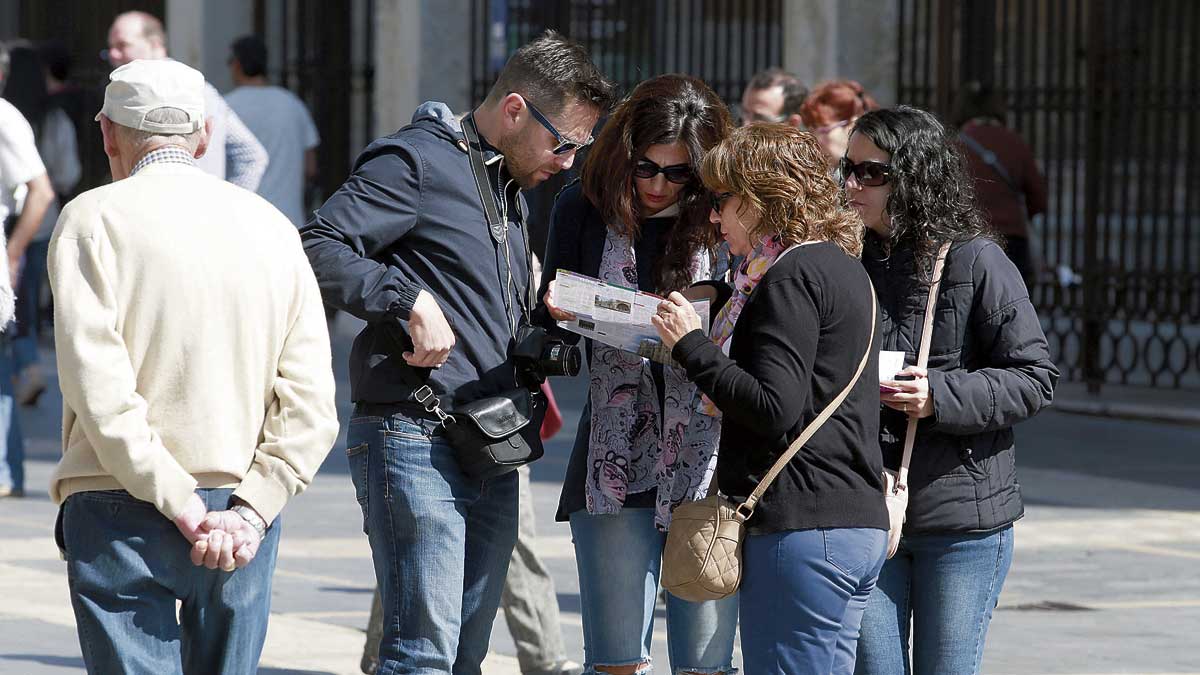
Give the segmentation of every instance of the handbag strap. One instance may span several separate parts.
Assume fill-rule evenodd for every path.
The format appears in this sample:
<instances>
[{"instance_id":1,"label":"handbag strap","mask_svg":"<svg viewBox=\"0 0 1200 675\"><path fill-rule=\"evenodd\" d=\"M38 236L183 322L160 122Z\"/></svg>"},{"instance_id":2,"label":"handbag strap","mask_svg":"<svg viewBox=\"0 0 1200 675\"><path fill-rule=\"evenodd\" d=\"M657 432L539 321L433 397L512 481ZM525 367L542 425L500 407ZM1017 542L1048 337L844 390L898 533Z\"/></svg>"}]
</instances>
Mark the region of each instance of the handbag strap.
<instances>
[{"instance_id":1,"label":"handbag strap","mask_svg":"<svg viewBox=\"0 0 1200 675\"><path fill-rule=\"evenodd\" d=\"M778 475L804 445L832 415L848 395L859 379L866 366L873 349L873 342L876 326L878 304L873 284L869 284L871 296L871 318L868 345L852 378L846 386L799 435L761 480L744 503L737 507L737 512L747 519L752 515L755 506Z\"/></svg>"},{"instance_id":2,"label":"handbag strap","mask_svg":"<svg viewBox=\"0 0 1200 675\"><path fill-rule=\"evenodd\" d=\"M942 273L947 255L950 247L950 243L944 243L940 249L934 266L926 304L923 328L920 340L916 366L923 369L927 367L930 348L934 315L938 291L942 280ZM909 468L919 420L911 415L908 419L904 448L897 479L897 487L906 487Z\"/></svg>"}]
</instances>

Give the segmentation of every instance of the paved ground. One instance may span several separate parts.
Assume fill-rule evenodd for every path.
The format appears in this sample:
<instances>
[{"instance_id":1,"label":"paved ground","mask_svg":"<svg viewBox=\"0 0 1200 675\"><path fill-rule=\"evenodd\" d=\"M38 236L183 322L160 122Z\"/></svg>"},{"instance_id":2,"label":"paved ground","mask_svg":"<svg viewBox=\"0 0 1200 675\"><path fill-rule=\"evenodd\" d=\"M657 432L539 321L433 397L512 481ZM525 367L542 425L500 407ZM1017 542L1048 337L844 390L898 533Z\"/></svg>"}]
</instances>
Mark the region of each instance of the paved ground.
<instances>
[{"instance_id":1,"label":"paved ground","mask_svg":"<svg viewBox=\"0 0 1200 675\"><path fill-rule=\"evenodd\" d=\"M988 642L984 672L1005 675L1037 673L1200 675L1200 491L1200 428L1048 413L1020 428L1020 474L1029 514L1017 527L1015 560ZM367 543L358 528L360 519L340 445L334 449L310 490L289 505L274 588L271 625L260 674L356 674L373 582ZM58 447L57 390L24 419L30 437L29 498L0 501L0 673L39 674L77 673L83 671L63 570L50 535L55 510L44 490ZM575 658L581 659L582 641L578 590L568 529L551 521L573 429L568 427L533 470L541 552L556 577L565 639ZM493 629L493 653L483 671L502 675L517 674L513 646L501 619ZM569 421L577 417L583 394L578 382L555 385ZM353 325L344 320L338 331L338 365L343 364ZM660 624L655 631L655 660L665 665L665 630Z\"/></svg>"}]
</instances>

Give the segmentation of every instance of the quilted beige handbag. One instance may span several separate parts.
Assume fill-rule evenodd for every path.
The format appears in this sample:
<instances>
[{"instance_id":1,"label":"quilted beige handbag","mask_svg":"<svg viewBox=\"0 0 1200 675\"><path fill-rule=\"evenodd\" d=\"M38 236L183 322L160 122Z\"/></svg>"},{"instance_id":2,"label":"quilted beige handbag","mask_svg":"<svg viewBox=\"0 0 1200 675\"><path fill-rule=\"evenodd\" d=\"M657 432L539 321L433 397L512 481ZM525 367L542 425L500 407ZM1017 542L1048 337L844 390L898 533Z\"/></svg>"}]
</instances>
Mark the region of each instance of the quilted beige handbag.
<instances>
[{"instance_id":1,"label":"quilted beige handbag","mask_svg":"<svg viewBox=\"0 0 1200 675\"><path fill-rule=\"evenodd\" d=\"M885 491L885 499L889 515L889 524L887 558L893 557L898 549L905 520L909 496L908 487L908 474L919 418L910 415L907 425L905 442L901 463L898 472L884 469ZM942 245L935 263L925 310L924 323L920 341L917 361L916 365L921 368L927 368L936 299L946 258L950 244Z\"/></svg>"},{"instance_id":2,"label":"quilted beige handbag","mask_svg":"<svg viewBox=\"0 0 1200 675\"><path fill-rule=\"evenodd\" d=\"M715 473L706 498L678 506L673 513L663 554L662 585L667 591L684 600L695 602L722 599L735 593L740 585L742 574L741 551L745 533L745 523L751 516L757 503L780 472L841 404L862 374L873 348L874 329L867 348L849 383L800 434L761 480L744 503L737 505L718 493ZM872 286L872 315L870 325L874 328L876 321L877 303Z\"/></svg>"}]
</instances>

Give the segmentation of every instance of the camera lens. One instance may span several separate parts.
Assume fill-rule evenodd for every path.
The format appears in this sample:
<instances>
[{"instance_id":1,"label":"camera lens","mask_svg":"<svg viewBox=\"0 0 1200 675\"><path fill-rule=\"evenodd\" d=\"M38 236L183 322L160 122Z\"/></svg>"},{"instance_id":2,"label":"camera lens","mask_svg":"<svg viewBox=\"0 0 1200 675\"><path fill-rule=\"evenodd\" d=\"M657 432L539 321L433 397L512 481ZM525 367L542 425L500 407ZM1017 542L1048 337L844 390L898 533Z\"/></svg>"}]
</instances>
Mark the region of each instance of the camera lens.
<instances>
[{"instance_id":1,"label":"camera lens","mask_svg":"<svg viewBox=\"0 0 1200 675\"><path fill-rule=\"evenodd\" d=\"M580 372L582 360L581 350L578 346L561 343L548 344L541 360L541 366L546 376L559 376L574 377Z\"/></svg>"}]
</instances>

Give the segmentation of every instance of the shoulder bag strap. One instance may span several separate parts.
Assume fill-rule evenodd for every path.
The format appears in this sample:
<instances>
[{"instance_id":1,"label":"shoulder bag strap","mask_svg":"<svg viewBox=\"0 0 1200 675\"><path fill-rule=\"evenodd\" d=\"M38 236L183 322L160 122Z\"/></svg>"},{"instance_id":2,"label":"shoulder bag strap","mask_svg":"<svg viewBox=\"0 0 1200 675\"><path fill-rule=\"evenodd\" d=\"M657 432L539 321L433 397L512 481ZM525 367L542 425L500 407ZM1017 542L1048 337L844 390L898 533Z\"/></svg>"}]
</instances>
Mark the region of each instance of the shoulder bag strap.
<instances>
[{"instance_id":1,"label":"shoulder bag strap","mask_svg":"<svg viewBox=\"0 0 1200 675\"><path fill-rule=\"evenodd\" d=\"M1023 193L1008 171L999 160L998 156L964 131L960 131L958 136L962 143L989 166L1003 181L1008 188L1016 195L1023 198Z\"/></svg>"},{"instance_id":2,"label":"shoulder bag strap","mask_svg":"<svg viewBox=\"0 0 1200 675\"><path fill-rule=\"evenodd\" d=\"M945 260L951 244L947 243L940 248L934 267L926 305L923 328L920 341L917 361L916 365L921 368L927 368L937 296L941 283ZM897 480L897 485L906 487L910 463L919 421L917 417L909 416L907 425L905 443Z\"/></svg>"},{"instance_id":3,"label":"shoulder bag strap","mask_svg":"<svg viewBox=\"0 0 1200 675\"><path fill-rule=\"evenodd\" d=\"M737 507L737 511L747 519L752 515L755 506L777 476L795 455L832 415L848 395L859 379L873 350L873 341L876 328L877 308L877 300L873 285L870 283L871 306L870 334L868 344L856 371L848 384L799 435L758 484L745 502Z\"/></svg>"}]
</instances>

